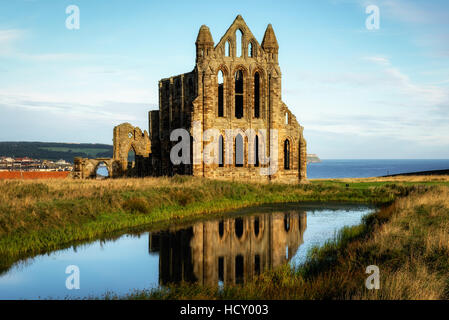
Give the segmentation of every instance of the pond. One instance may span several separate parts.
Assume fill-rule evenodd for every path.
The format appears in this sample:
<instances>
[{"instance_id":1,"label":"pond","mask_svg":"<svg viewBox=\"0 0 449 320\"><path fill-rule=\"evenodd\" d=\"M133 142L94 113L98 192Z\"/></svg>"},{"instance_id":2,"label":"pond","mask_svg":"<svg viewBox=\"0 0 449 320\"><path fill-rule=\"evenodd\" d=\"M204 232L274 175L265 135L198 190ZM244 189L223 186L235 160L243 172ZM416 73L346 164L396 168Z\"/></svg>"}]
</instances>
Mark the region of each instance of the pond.
<instances>
[{"instance_id":1,"label":"pond","mask_svg":"<svg viewBox=\"0 0 449 320\"><path fill-rule=\"evenodd\" d=\"M245 209L214 218L171 227L167 230L155 230L134 234L126 234L114 240L101 240L35 257L17 263L0 276L0 299L48 299L100 297L108 291L121 295L129 293L136 289L148 289L174 282L187 281L210 285L223 285L237 283L244 283L264 270L288 263L295 265L303 263L310 248L324 244L327 240L332 239L341 228L359 224L363 216L375 211L374 207L357 205L319 204L286 204ZM79 289L66 287L67 278L79 275ZM70 269L69 266L75 266L79 270ZM72 285L76 282L69 281Z\"/></svg>"}]
</instances>

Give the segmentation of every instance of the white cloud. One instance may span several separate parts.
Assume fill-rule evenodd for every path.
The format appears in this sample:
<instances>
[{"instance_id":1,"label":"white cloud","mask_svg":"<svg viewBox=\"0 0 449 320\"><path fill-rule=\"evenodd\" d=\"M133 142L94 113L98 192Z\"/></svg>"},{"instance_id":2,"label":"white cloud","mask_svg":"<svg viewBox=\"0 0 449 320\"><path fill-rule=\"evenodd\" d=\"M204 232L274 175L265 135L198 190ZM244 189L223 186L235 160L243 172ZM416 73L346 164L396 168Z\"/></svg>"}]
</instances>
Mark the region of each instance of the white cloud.
<instances>
[{"instance_id":1,"label":"white cloud","mask_svg":"<svg viewBox=\"0 0 449 320\"><path fill-rule=\"evenodd\" d=\"M78 121L89 119L94 119L106 123L113 123L131 121L139 121L143 118L146 118L146 110L152 108L147 103L141 102L135 102L106 99L101 100L87 99L88 100L78 99L71 100L58 96L47 96L40 94L27 93L27 94L16 95L0 91L0 105L4 108L39 111L44 115L50 113L62 117L67 117L73 120L74 127ZM84 101L89 103L82 103Z\"/></svg>"},{"instance_id":2,"label":"white cloud","mask_svg":"<svg viewBox=\"0 0 449 320\"><path fill-rule=\"evenodd\" d=\"M416 24L443 23L447 24L449 20L449 14L446 9L438 4L427 1L418 1L420 2L397 0L385 0L380 2L380 4L391 17L399 19L402 21Z\"/></svg>"},{"instance_id":3,"label":"white cloud","mask_svg":"<svg viewBox=\"0 0 449 320\"><path fill-rule=\"evenodd\" d=\"M383 80L387 82L387 84L394 85L399 90L398 92L408 96L408 100L412 100L419 103L424 107L437 105L449 101L449 94L447 88L433 84L417 84L411 81L408 75L400 71L400 69L392 65L389 59L381 56L373 56L371 57L365 57L364 59L372 62L382 67L382 71L385 76Z\"/></svg>"},{"instance_id":4,"label":"white cloud","mask_svg":"<svg viewBox=\"0 0 449 320\"><path fill-rule=\"evenodd\" d=\"M346 153L355 155L358 151L350 149L356 145L354 141L365 141L369 144L374 143L380 152L394 150L393 145L409 156L418 155L423 150L427 150L439 156L448 155L449 143L449 91L448 84L423 81L423 77L414 77L414 67L409 65L408 72L404 72L387 55L371 55L362 58L349 64L347 70L328 72L304 72L300 74L299 88L287 94L297 100L291 104L305 130L306 137L313 137L309 144L313 147L317 140L327 143L340 143L347 142ZM367 145L364 150L371 150L373 146ZM328 142L332 138L335 142Z\"/></svg>"},{"instance_id":5,"label":"white cloud","mask_svg":"<svg viewBox=\"0 0 449 320\"><path fill-rule=\"evenodd\" d=\"M14 46L15 42L23 36L24 32L23 30L15 29L2 29L4 30L0 30L0 55L8 55L14 52Z\"/></svg>"},{"instance_id":6,"label":"white cloud","mask_svg":"<svg viewBox=\"0 0 449 320\"><path fill-rule=\"evenodd\" d=\"M367 57L363 58L364 60L376 63L380 65L387 66L391 65L390 64L390 62L388 58L379 56L369 56L371 57Z\"/></svg>"}]
</instances>

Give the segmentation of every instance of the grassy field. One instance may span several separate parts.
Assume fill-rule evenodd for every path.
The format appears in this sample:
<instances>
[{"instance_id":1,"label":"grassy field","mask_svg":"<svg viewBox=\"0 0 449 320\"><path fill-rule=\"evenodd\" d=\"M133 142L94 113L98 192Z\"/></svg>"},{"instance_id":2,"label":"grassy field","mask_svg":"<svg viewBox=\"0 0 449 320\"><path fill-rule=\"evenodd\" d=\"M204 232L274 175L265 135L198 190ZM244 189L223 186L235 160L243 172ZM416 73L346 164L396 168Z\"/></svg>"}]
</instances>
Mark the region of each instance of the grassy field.
<instances>
[{"instance_id":1,"label":"grassy field","mask_svg":"<svg viewBox=\"0 0 449 320\"><path fill-rule=\"evenodd\" d=\"M189 177L157 178L111 180L52 180L30 181L0 181L0 271L5 271L17 260L99 238L114 237L133 228L144 228L200 218L206 215L223 213L233 209L270 203L299 202L341 202L383 204L404 201L447 191L448 177L433 178L417 177L373 179L317 180L307 184L296 185L266 184L215 181ZM307 269L296 271L285 268L267 273L259 280L244 288L230 288L225 292L219 292L212 288L174 288L168 292L143 292L131 298L148 297L165 298L175 296L220 298L229 297L246 297L267 298L269 293L268 282L279 285L276 279L295 288L298 282L305 281L315 274L331 277L325 266L339 264L340 254L362 238L361 247L373 234L377 234L379 218L377 214L363 226L344 231L340 243L328 245L316 252ZM388 226L399 214L392 211L388 215ZM308 297L295 291L289 298ZM351 292L351 297L365 298L361 293ZM259 286L265 282L266 290ZM322 292L336 292L327 289Z\"/></svg>"}]
</instances>

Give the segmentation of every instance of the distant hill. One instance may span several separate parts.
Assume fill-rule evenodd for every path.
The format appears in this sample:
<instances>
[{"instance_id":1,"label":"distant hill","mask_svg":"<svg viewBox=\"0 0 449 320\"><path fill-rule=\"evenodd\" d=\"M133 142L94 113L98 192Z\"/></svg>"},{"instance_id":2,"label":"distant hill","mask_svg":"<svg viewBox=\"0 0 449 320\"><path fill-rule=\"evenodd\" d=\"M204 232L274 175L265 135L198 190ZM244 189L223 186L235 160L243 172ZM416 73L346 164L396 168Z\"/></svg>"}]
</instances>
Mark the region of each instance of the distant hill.
<instances>
[{"instance_id":1,"label":"distant hill","mask_svg":"<svg viewBox=\"0 0 449 320\"><path fill-rule=\"evenodd\" d=\"M113 152L113 146L104 144L87 144L65 143L30 142L0 142L0 156L15 157L29 157L35 159L41 159L56 160L63 159L73 164L74 157L105 158L112 158Z\"/></svg>"},{"instance_id":2,"label":"distant hill","mask_svg":"<svg viewBox=\"0 0 449 320\"><path fill-rule=\"evenodd\" d=\"M317 154L307 154L307 162L310 163L320 163L321 161L321 160L318 156Z\"/></svg>"},{"instance_id":3,"label":"distant hill","mask_svg":"<svg viewBox=\"0 0 449 320\"><path fill-rule=\"evenodd\" d=\"M63 159L73 164L74 157L97 158L112 158L113 154L113 146L105 144L87 144L65 143L30 142L0 142L0 156L15 157L29 157L35 159L39 159L56 160ZM315 154L307 154L307 163L321 162L320 158Z\"/></svg>"}]
</instances>

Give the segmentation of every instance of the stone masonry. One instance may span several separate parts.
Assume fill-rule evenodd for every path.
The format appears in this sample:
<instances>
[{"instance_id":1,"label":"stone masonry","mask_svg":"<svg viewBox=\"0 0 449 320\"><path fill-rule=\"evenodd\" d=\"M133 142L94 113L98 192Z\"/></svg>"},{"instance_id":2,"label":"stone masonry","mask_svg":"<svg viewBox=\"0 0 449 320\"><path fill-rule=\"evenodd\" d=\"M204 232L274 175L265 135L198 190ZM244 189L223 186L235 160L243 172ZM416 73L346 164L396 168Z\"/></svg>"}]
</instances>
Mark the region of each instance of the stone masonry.
<instances>
[{"instance_id":1,"label":"stone masonry","mask_svg":"<svg viewBox=\"0 0 449 320\"><path fill-rule=\"evenodd\" d=\"M122 124L114 129L114 161L118 163L116 171L111 176L154 176L184 174L216 179L264 181L295 183L307 181L306 142L303 135L303 128L281 98L281 72L278 61L279 46L271 24L267 26L261 45L255 38L241 16L239 14L216 46L207 25L201 26L196 41L196 63L192 72L159 80L159 110L149 111L149 134L129 124ZM189 162L176 165L170 160L170 152L179 141L169 141L172 131L181 128L186 129L195 138L195 129L203 133L213 129L218 130L219 136L215 135L205 142L201 139L191 138ZM212 142L216 145L209 154L219 160L212 163L204 163L202 152ZM129 166L127 156L130 149L135 150L136 160L134 167ZM261 172L269 166L264 160L268 157L272 158L270 162L278 164L276 170ZM231 129L234 135L226 134ZM195 161L199 157L200 161Z\"/></svg>"}]
</instances>

